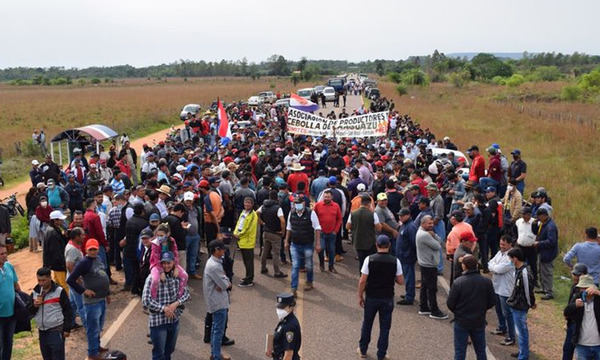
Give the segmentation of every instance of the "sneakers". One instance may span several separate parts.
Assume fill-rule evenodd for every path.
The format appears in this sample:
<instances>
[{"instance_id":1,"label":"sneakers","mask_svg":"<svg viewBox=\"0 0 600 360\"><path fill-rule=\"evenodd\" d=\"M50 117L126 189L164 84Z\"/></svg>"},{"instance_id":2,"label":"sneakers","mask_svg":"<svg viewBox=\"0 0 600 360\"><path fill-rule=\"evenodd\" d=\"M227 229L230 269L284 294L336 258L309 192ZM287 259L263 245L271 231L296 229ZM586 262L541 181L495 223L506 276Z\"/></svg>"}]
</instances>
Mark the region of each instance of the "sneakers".
<instances>
[{"instance_id":1,"label":"sneakers","mask_svg":"<svg viewBox=\"0 0 600 360\"><path fill-rule=\"evenodd\" d=\"M509 346L514 345L515 343L515 339L505 338L504 340L500 342L500 345Z\"/></svg>"},{"instance_id":2,"label":"sneakers","mask_svg":"<svg viewBox=\"0 0 600 360\"><path fill-rule=\"evenodd\" d=\"M344 257L343 259L343 256L339 255L335 255L335 262L339 262L343 261Z\"/></svg>"},{"instance_id":3,"label":"sneakers","mask_svg":"<svg viewBox=\"0 0 600 360\"><path fill-rule=\"evenodd\" d=\"M235 344L235 340L229 338L225 336L224 336L221 343L222 346L230 346Z\"/></svg>"},{"instance_id":4,"label":"sneakers","mask_svg":"<svg viewBox=\"0 0 600 360\"><path fill-rule=\"evenodd\" d=\"M291 291L293 295L294 299L297 299L297 289L292 289Z\"/></svg>"},{"instance_id":5,"label":"sneakers","mask_svg":"<svg viewBox=\"0 0 600 360\"><path fill-rule=\"evenodd\" d=\"M287 274L280 272L279 273L275 273L274 276L276 278L284 278L288 276Z\"/></svg>"},{"instance_id":6,"label":"sneakers","mask_svg":"<svg viewBox=\"0 0 600 360\"><path fill-rule=\"evenodd\" d=\"M506 333L507 332L502 330L498 328L492 331L490 331L490 334L495 335L505 335Z\"/></svg>"},{"instance_id":7,"label":"sneakers","mask_svg":"<svg viewBox=\"0 0 600 360\"><path fill-rule=\"evenodd\" d=\"M241 281L238 285L240 287L249 287L253 286L253 282L249 280L245 280L245 279Z\"/></svg>"},{"instance_id":8,"label":"sneakers","mask_svg":"<svg viewBox=\"0 0 600 360\"><path fill-rule=\"evenodd\" d=\"M366 353L362 353L360 349L360 347L357 348L358 357L361 358L367 358L367 354Z\"/></svg>"},{"instance_id":9,"label":"sneakers","mask_svg":"<svg viewBox=\"0 0 600 360\"><path fill-rule=\"evenodd\" d=\"M334 274L337 274L338 273L336 269L332 266L330 266L329 269L330 272Z\"/></svg>"},{"instance_id":10,"label":"sneakers","mask_svg":"<svg viewBox=\"0 0 600 360\"><path fill-rule=\"evenodd\" d=\"M409 301L405 299L403 299L397 302L398 305L412 305L413 303L413 301Z\"/></svg>"},{"instance_id":11,"label":"sneakers","mask_svg":"<svg viewBox=\"0 0 600 360\"><path fill-rule=\"evenodd\" d=\"M541 300L549 300L554 299L554 296L551 294L547 294L543 296L542 295Z\"/></svg>"},{"instance_id":12,"label":"sneakers","mask_svg":"<svg viewBox=\"0 0 600 360\"><path fill-rule=\"evenodd\" d=\"M311 291L313 288L313 283L311 282L307 282L304 288L304 291Z\"/></svg>"},{"instance_id":13,"label":"sneakers","mask_svg":"<svg viewBox=\"0 0 600 360\"><path fill-rule=\"evenodd\" d=\"M260 273L263 274L268 274L268 269L264 268L266 269L261 269Z\"/></svg>"},{"instance_id":14,"label":"sneakers","mask_svg":"<svg viewBox=\"0 0 600 360\"><path fill-rule=\"evenodd\" d=\"M443 320L448 318L448 315L440 311L436 311L438 312L432 312L429 316L430 318L438 320Z\"/></svg>"},{"instance_id":15,"label":"sneakers","mask_svg":"<svg viewBox=\"0 0 600 360\"><path fill-rule=\"evenodd\" d=\"M418 312L419 315L430 315L431 313L431 311L429 310L421 310L421 308Z\"/></svg>"}]
</instances>

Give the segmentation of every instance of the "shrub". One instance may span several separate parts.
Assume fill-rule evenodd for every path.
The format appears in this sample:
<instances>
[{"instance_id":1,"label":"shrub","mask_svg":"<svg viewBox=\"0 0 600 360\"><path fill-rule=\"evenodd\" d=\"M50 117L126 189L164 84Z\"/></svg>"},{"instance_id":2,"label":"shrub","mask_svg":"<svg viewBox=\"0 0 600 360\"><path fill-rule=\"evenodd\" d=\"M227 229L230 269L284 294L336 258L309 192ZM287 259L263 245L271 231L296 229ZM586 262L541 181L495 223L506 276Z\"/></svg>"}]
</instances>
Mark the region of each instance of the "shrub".
<instances>
[{"instance_id":1,"label":"shrub","mask_svg":"<svg viewBox=\"0 0 600 360\"><path fill-rule=\"evenodd\" d=\"M496 76L491 79L492 83L503 86L506 85L506 79L501 76Z\"/></svg>"},{"instance_id":2,"label":"shrub","mask_svg":"<svg viewBox=\"0 0 600 360\"><path fill-rule=\"evenodd\" d=\"M577 86L575 85L571 85L563 88L561 92L561 99L572 102L579 100L582 94L582 90Z\"/></svg>"},{"instance_id":3,"label":"shrub","mask_svg":"<svg viewBox=\"0 0 600 360\"><path fill-rule=\"evenodd\" d=\"M91 84L96 85L100 84L101 82L102 81L98 78L93 78L90 80Z\"/></svg>"},{"instance_id":4,"label":"shrub","mask_svg":"<svg viewBox=\"0 0 600 360\"><path fill-rule=\"evenodd\" d=\"M579 85L581 89L587 92L597 93L600 92L600 67L594 70L588 74L583 75L580 80Z\"/></svg>"},{"instance_id":5,"label":"shrub","mask_svg":"<svg viewBox=\"0 0 600 360\"><path fill-rule=\"evenodd\" d=\"M540 66L535 69L532 75L533 80L538 81L556 81L558 80L563 76L559 69L555 66Z\"/></svg>"},{"instance_id":6,"label":"shrub","mask_svg":"<svg viewBox=\"0 0 600 360\"><path fill-rule=\"evenodd\" d=\"M506 85L508 85L510 87L517 87L521 85L525 82L525 78L522 75L518 74L513 74L510 78L506 80Z\"/></svg>"},{"instance_id":7,"label":"shrub","mask_svg":"<svg viewBox=\"0 0 600 360\"><path fill-rule=\"evenodd\" d=\"M24 248L29 246L29 228L27 218L26 216L22 217L18 216L12 219L12 231L11 235L16 249Z\"/></svg>"},{"instance_id":8,"label":"shrub","mask_svg":"<svg viewBox=\"0 0 600 360\"><path fill-rule=\"evenodd\" d=\"M86 84L86 80L82 78L77 80L78 84L78 85L83 86Z\"/></svg>"},{"instance_id":9,"label":"shrub","mask_svg":"<svg viewBox=\"0 0 600 360\"><path fill-rule=\"evenodd\" d=\"M402 81L402 77L400 73L394 72L392 72L388 74L389 80L395 83L399 83Z\"/></svg>"},{"instance_id":10,"label":"shrub","mask_svg":"<svg viewBox=\"0 0 600 360\"><path fill-rule=\"evenodd\" d=\"M464 87L470 80L470 72L466 70L463 70L463 71L451 73L448 77L448 81L454 85L455 87L460 88Z\"/></svg>"},{"instance_id":11,"label":"shrub","mask_svg":"<svg viewBox=\"0 0 600 360\"><path fill-rule=\"evenodd\" d=\"M399 96L406 95L408 92L406 85L402 84L400 84L396 86L395 89Z\"/></svg>"},{"instance_id":12,"label":"shrub","mask_svg":"<svg viewBox=\"0 0 600 360\"><path fill-rule=\"evenodd\" d=\"M429 84L429 79L427 75L422 71L419 69L411 69L403 74L402 77L403 83L407 84L408 85L418 85L425 86Z\"/></svg>"}]
</instances>

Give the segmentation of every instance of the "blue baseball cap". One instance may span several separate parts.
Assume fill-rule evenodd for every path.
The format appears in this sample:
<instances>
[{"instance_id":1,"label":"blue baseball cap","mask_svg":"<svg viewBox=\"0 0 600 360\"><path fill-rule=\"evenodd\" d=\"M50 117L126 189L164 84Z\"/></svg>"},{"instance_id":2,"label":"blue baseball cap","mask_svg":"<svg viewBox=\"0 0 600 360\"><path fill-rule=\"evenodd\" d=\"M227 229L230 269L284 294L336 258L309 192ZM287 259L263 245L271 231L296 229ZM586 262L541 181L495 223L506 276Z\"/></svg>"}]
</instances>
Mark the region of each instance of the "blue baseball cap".
<instances>
[{"instance_id":1,"label":"blue baseball cap","mask_svg":"<svg viewBox=\"0 0 600 360\"><path fill-rule=\"evenodd\" d=\"M150 215L149 220L150 221L160 221L160 216L158 214L154 213Z\"/></svg>"},{"instance_id":2,"label":"blue baseball cap","mask_svg":"<svg viewBox=\"0 0 600 360\"><path fill-rule=\"evenodd\" d=\"M485 190L485 192L496 192L496 188L492 186L488 186Z\"/></svg>"},{"instance_id":3,"label":"blue baseball cap","mask_svg":"<svg viewBox=\"0 0 600 360\"><path fill-rule=\"evenodd\" d=\"M179 163L182 164L186 164L187 162L187 160L186 159L182 157L182 158L179 159Z\"/></svg>"},{"instance_id":4,"label":"blue baseball cap","mask_svg":"<svg viewBox=\"0 0 600 360\"><path fill-rule=\"evenodd\" d=\"M388 236L386 235L379 235L376 240L376 244L381 247L388 247L390 244L390 240Z\"/></svg>"},{"instance_id":5,"label":"blue baseball cap","mask_svg":"<svg viewBox=\"0 0 600 360\"><path fill-rule=\"evenodd\" d=\"M175 258L173 252L169 251L165 252L164 252L161 257L161 263L164 262L173 262Z\"/></svg>"},{"instance_id":6,"label":"blue baseball cap","mask_svg":"<svg viewBox=\"0 0 600 360\"><path fill-rule=\"evenodd\" d=\"M332 185L337 183L337 178L334 176L330 176L329 179L329 184L333 184Z\"/></svg>"}]
</instances>

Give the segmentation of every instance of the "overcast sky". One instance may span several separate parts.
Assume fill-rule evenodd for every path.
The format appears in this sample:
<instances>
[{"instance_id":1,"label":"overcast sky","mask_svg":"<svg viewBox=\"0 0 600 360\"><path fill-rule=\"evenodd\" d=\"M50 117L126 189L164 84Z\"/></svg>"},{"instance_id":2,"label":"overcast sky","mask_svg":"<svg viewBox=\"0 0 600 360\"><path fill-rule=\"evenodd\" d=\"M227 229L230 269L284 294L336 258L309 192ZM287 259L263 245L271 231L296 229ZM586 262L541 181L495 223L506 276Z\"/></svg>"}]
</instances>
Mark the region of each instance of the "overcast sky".
<instances>
[{"instance_id":1,"label":"overcast sky","mask_svg":"<svg viewBox=\"0 0 600 360\"><path fill-rule=\"evenodd\" d=\"M245 56L250 61L260 62L277 53L293 61L305 56L310 59L344 59L352 61L383 59L406 59L409 55L429 55L436 49L443 53L464 52L581 52L600 55L600 0L507 0L503 1L479 0L371 0L317 1L177 0L160 1L156 0L15 0L3 1L0 19L0 68L23 66L43 67L54 66L80 67L128 64L140 66L174 62L179 59L215 61L223 59L238 60Z\"/></svg>"}]
</instances>

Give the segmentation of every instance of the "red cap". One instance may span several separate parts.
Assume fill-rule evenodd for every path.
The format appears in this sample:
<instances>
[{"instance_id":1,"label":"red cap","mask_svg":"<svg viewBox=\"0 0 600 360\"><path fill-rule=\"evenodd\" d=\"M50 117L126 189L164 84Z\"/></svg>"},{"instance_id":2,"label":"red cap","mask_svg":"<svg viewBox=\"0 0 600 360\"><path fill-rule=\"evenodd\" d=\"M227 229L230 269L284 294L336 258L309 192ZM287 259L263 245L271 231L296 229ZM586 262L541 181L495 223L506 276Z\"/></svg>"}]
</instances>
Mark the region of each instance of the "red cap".
<instances>
[{"instance_id":1,"label":"red cap","mask_svg":"<svg viewBox=\"0 0 600 360\"><path fill-rule=\"evenodd\" d=\"M389 157L387 155L383 155L381 158L382 161L389 161Z\"/></svg>"},{"instance_id":2,"label":"red cap","mask_svg":"<svg viewBox=\"0 0 600 360\"><path fill-rule=\"evenodd\" d=\"M224 163L227 164L228 164L234 160L230 157L225 157L223 160Z\"/></svg>"},{"instance_id":3,"label":"red cap","mask_svg":"<svg viewBox=\"0 0 600 360\"><path fill-rule=\"evenodd\" d=\"M99 244L97 240L95 239L87 239L85 247L86 251L92 248L95 249L99 249Z\"/></svg>"},{"instance_id":4,"label":"red cap","mask_svg":"<svg viewBox=\"0 0 600 360\"><path fill-rule=\"evenodd\" d=\"M145 142L142 147L147 147L148 146Z\"/></svg>"},{"instance_id":5,"label":"red cap","mask_svg":"<svg viewBox=\"0 0 600 360\"><path fill-rule=\"evenodd\" d=\"M187 120L185 120L184 123L187 127L189 125L189 121Z\"/></svg>"},{"instance_id":6,"label":"red cap","mask_svg":"<svg viewBox=\"0 0 600 360\"><path fill-rule=\"evenodd\" d=\"M201 180L198 185L198 187L203 188L209 188L210 186L209 182L206 180Z\"/></svg>"},{"instance_id":7,"label":"red cap","mask_svg":"<svg viewBox=\"0 0 600 360\"><path fill-rule=\"evenodd\" d=\"M460 234L460 240L463 241L463 240L473 242L477 242L478 239L476 238L472 232L466 231Z\"/></svg>"},{"instance_id":8,"label":"red cap","mask_svg":"<svg viewBox=\"0 0 600 360\"><path fill-rule=\"evenodd\" d=\"M383 167L383 162L381 161L376 161L375 164L377 167Z\"/></svg>"},{"instance_id":9,"label":"red cap","mask_svg":"<svg viewBox=\"0 0 600 360\"><path fill-rule=\"evenodd\" d=\"M351 149L354 151L357 151L358 150L358 146L354 145L353 145Z\"/></svg>"},{"instance_id":10,"label":"red cap","mask_svg":"<svg viewBox=\"0 0 600 360\"><path fill-rule=\"evenodd\" d=\"M163 145L165 145L165 142L164 141L160 141L158 144L162 146Z\"/></svg>"}]
</instances>

